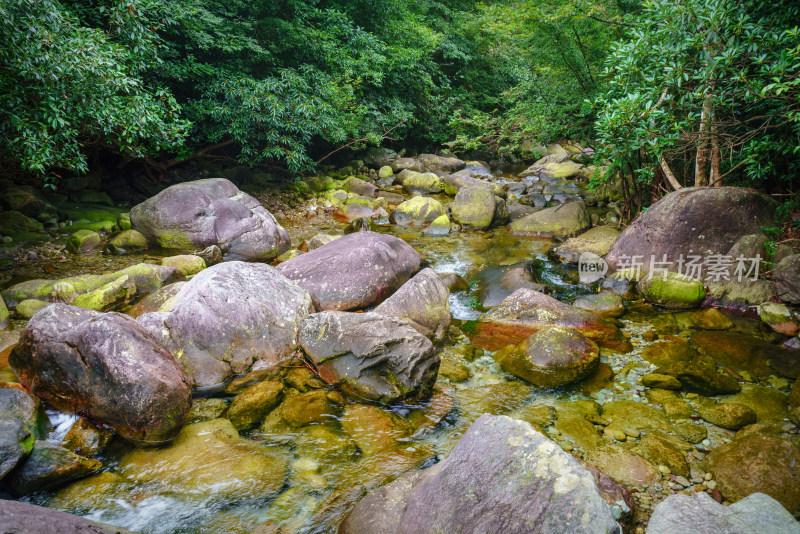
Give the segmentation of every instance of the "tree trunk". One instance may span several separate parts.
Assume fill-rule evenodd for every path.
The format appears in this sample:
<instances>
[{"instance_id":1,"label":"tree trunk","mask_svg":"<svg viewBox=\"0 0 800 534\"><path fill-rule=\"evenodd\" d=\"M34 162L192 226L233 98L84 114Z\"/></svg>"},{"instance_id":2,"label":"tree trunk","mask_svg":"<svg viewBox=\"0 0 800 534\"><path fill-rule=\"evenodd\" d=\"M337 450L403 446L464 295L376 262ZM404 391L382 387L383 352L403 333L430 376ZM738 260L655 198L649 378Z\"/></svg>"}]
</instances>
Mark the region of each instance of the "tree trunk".
<instances>
[{"instance_id":1,"label":"tree trunk","mask_svg":"<svg viewBox=\"0 0 800 534\"><path fill-rule=\"evenodd\" d=\"M707 172L710 157L709 142L711 107L711 102L710 95L706 94L704 97L699 128L699 135L695 163L695 186L699 187L708 185L709 183Z\"/></svg>"},{"instance_id":2,"label":"tree trunk","mask_svg":"<svg viewBox=\"0 0 800 534\"><path fill-rule=\"evenodd\" d=\"M711 164L710 185L716 187L722 186L722 177L720 169L721 160L721 156L719 144L717 121L712 119L711 134Z\"/></svg>"},{"instance_id":3,"label":"tree trunk","mask_svg":"<svg viewBox=\"0 0 800 534\"><path fill-rule=\"evenodd\" d=\"M663 158L660 161L660 167L664 175L674 190L682 188L681 184L678 181L668 165Z\"/></svg>"}]
</instances>

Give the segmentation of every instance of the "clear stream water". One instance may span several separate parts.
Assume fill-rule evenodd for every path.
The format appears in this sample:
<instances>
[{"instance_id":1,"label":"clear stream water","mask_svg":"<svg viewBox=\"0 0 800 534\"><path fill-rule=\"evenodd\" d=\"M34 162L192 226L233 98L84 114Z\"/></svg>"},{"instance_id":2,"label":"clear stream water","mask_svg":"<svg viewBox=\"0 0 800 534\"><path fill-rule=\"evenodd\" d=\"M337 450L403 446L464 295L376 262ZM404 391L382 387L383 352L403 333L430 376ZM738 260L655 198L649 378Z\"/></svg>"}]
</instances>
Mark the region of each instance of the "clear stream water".
<instances>
[{"instance_id":1,"label":"clear stream water","mask_svg":"<svg viewBox=\"0 0 800 534\"><path fill-rule=\"evenodd\" d=\"M173 445L172 455L161 462L134 452L133 448L117 439L101 456L103 472L58 489L29 496L24 499L142 533L247 533L262 525L260 532L309 533L336 532L339 523L360 496L410 470L428 466L446 457L464 430L482 413L507 414L535 422L564 448L580 456L589 442L611 443L602 434L602 427L585 421L587 400L602 405L614 400L630 400L659 407L637 379L655 368L640 356L652 338L643 334L664 324L674 325L670 334L685 339L697 329L681 315L639 307L622 318L625 332L631 338L635 350L625 356L603 349L600 359L615 376L597 376L583 383L552 390L536 389L502 372L487 352L472 349L466 336L458 332L459 324L477 319L482 312L479 296L480 279L492 279L491 269L534 261L540 277L563 301L591 291L577 283L574 269L557 264L548 254L552 241L514 237L504 230L458 233L445 237L424 237L419 229L388 226L380 229L404 239L422 253L427 264L438 272L455 272L471 282L471 290L452 293L450 301L454 325L441 357L470 377L459 383L440 375L432 405L390 407L395 419L393 425L363 423L371 445L343 452L328 443L307 447L309 428L287 429L284 436L265 435L258 430L243 433L242 441L217 438L225 432L210 429L186 446ZM342 233L344 225L323 216L302 223L285 223L295 245L321 231ZM693 419L687 423L704 427L707 437L688 458L701 459L703 452L731 439L732 432ZM666 478L662 486L637 493L637 515L645 521L652 505L672 491ZM757 320L732 316L734 330L778 342ZM76 418L50 411L55 428L50 440L58 443ZM785 394L789 383L776 378L758 384ZM263 457L281 458L277 475L264 468ZM338 433L342 417L331 419L322 425ZM267 487L256 481L277 476L281 478ZM637 441L633 435L621 445L633 448ZM140 261L149 257L126 257L125 262Z\"/></svg>"}]
</instances>

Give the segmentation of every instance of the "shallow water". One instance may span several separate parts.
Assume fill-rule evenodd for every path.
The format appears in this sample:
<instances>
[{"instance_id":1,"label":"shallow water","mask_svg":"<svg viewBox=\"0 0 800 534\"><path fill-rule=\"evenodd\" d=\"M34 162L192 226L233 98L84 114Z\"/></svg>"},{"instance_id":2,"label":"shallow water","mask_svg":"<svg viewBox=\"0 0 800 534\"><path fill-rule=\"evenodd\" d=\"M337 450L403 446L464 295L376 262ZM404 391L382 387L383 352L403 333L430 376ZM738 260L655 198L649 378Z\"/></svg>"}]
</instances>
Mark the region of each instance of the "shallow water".
<instances>
[{"instance_id":1,"label":"shallow water","mask_svg":"<svg viewBox=\"0 0 800 534\"><path fill-rule=\"evenodd\" d=\"M656 368L642 359L642 351L649 343L642 335L666 321L677 326L670 334L686 340L696 328L680 320L664 319L681 314L644 309L623 316L623 331L630 337L635 349L625 356L603 349L600 360L616 373L606 381L598 376L576 385L549 390L532 387L502 372L488 351L473 351L466 335L453 328L441 356L467 369L471 377L457 384L439 376L436 395L429 405L391 407L402 428L366 425L367 444L384 439L391 446L342 454L309 440L308 428L269 433L258 430L243 433L242 443L220 438L219 430L204 431L192 445L178 451L169 461L145 460L128 445L116 440L102 456L104 472L56 491L41 492L25 499L139 532L155 534L177 533L248 532L265 523L262 532L335 533L341 520L362 495L410 470L427 466L446 457L469 425L483 412L526 418L543 407L552 407L561 421L573 416L577 401L594 401L602 404L620 399L652 404L638 378ZM500 228L490 232L465 232L443 237L424 237L419 229L388 226L379 230L404 239L423 255L426 264L438 272L455 272L470 281L472 290L453 293L449 299L455 323L476 320L482 312L478 291L480 284L503 267L526 263L554 296L568 302L592 290L577 283L575 269L557 264L547 253L553 244L550 240L519 238ZM295 246L319 232L342 233L344 225L322 217L303 223L285 223ZM145 255L110 258L98 255L93 269L84 255L72 271L59 265L58 276L111 268L158 257L157 251ZM276 487L262 488L259 483L273 473L253 473L249 463L259 466L265 455L284 454L286 471ZM583 451L580 441L556 423L540 427L564 448L580 455ZM731 439L732 433L694 419L688 423L705 427L708 435L702 446L706 450ZM757 320L735 317L735 330L776 341ZM50 412L55 428L50 440L58 443L76 417ZM320 425L338 432L345 418L339 415ZM786 391L787 383L763 381L765 387ZM669 492L658 489L651 499L657 501ZM637 510L641 520L649 514L647 505ZM597 439L608 442L596 427Z\"/></svg>"}]
</instances>

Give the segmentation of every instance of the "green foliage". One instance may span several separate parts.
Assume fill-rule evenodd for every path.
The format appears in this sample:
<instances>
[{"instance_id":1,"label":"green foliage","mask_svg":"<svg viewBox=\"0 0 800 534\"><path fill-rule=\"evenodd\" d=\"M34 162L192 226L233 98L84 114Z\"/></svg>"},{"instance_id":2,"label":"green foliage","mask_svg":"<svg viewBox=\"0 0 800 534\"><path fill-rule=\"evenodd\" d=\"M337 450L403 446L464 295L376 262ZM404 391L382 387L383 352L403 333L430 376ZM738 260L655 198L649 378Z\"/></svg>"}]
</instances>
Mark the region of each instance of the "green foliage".
<instances>
[{"instance_id":1,"label":"green foliage","mask_svg":"<svg viewBox=\"0 0 800 534\"><path fill-rule=\"evenodd\" d=\"M182 142L189 123L179 119L180 107L168 90L160 86L146 85L139 76L142 70L158 62L148 40L141 37L149 32L137 16L139 3L129 0L130 9L124 9L121 3L109 10L110 32L81 26L76 17L55 0L0 0L0 152L7 158L17 160L23 169L52 178L52 168L62 168L77 172L86 171L88 165L85 150L88 145L110 146L131 157L157 153L162 150L173 149Z\"/></svg>"},{"instance_id":2,"label":"green foliage","mask_svg":"<svg viewBox=\"0 0 800 534\"><path fill-rule=\"evenodd\" d=\"M628 37L615 43L607 62L605 91L596 99L598 139L615 170L635 176L640 184L649 184L662 175L659 166L662 160L685 185L696 177L694 162L700 146L719 146L720 179L729 184L753 184L796 175L800 168L800 53L797 25L800 21L800 7L794 4L768 3L752 0L687 0L679 2L648 0Z\"/></svg>"},{"instance_id":3,"label":"green foliage","mask_svg":"<svg viewBox=\"0 0 800 534\"><path fill-rule=\"evenodd\" d=\"M515 0L510 2L494 2L482 6L478 23L480 36L477 41L481 55L490 59L498 84L494 89L480 92L497 96L483 108L493 110L487 114L466 102L451 119L451 125L458 138L450 145L457 150L487 148L502 152L517 150L524 141L550 142L564 136L587 137L591 134L593 116L584 101L594 97L599 89L599 74L611 42L622 35L620 31L629 13L636 10L638 2L571 2Z\"/></svg>"}]
</instances>

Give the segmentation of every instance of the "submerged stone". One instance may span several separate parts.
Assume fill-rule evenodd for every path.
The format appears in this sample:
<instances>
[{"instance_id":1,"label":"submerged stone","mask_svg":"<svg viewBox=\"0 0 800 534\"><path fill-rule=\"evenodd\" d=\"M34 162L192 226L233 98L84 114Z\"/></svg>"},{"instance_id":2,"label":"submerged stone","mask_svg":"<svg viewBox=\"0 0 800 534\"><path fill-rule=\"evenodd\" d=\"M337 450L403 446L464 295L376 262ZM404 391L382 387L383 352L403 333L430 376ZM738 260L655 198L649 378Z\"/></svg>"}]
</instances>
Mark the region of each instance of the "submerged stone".
<instances>
[{"instance_id":1,"label":"submerged stone","mask_svg":"<svg viewBox=\"0 0 800 534\"><path fill-rule=\"evenodd\" d=\"M499 362L502 369L507 372L534 384L546 387L555 387L579 380L589 375L598 364L599 350L596 344L586 338L577 331L564 328L555 327L542 329L529 337L517 346L507 348L497 352L493 357Z\"/></svg>"}]
</instances>

